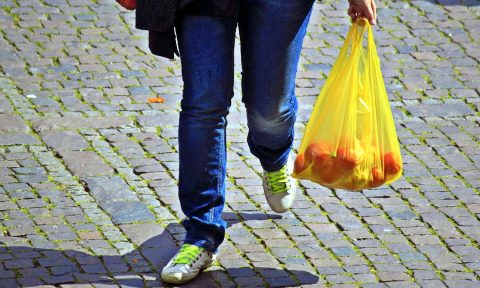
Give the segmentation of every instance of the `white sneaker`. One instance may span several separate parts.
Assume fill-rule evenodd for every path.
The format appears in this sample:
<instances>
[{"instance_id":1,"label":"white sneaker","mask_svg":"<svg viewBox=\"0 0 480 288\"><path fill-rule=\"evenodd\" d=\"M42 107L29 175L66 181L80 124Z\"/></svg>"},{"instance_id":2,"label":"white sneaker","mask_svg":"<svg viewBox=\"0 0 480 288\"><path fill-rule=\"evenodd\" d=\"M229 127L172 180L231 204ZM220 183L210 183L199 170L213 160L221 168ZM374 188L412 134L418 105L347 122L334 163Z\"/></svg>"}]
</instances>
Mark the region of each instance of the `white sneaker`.
<instances>
[{"instance_id":1,"label":"white sneaker","mask_svg":"<svg viewBox=\"0 0 480 288\"><path fill-rule=\"evenodd\" d=\"M187 244L183 244L179 251L177 253L167 264L162 270L161 277L164 282L174 284L182 284L190 281L197 277L202 270L208 268L215 260L216 255L198 246Z\"/></svg>"},{"instance_id":2,"label":"white sneaker","mask_svg":"<svg viewBox=\"0 0 480 288\"><path fill-rule=\"evenodd\" d=\"M268 203L273 211L280 213L286 212L292 205L295 197L296 191L296 180L291 175L293 171L293 160L289 157L287 162L281 169L277 171L271 172L264 171L262 179L263 183L264 192Z\"/></svg>"}]
</instances>

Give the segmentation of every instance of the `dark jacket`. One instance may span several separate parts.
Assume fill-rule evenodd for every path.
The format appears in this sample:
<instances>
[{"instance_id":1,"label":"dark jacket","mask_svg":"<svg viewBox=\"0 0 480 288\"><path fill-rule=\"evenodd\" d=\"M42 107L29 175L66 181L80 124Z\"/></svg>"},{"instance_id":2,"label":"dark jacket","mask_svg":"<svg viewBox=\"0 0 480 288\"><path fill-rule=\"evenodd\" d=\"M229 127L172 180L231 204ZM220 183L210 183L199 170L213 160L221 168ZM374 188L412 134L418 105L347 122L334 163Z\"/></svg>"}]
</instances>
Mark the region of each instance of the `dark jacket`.
<instances>
[{"instance_id":1,"label":"dark jacket","mask_svg":"<svg viewBox=\"0 0 480 288\"><path fill-rule=\"evenodd\" d=\"M234 15L236 11L237 0L137 0L136 17L136 29L149 30L149 47L152 53L156 55L168 58L173 59L175 54L179 55L176 43L174 27L180 13L188 13L198 15L204 15L218 17L225 17Z\"/></svg>"}]
</instances>

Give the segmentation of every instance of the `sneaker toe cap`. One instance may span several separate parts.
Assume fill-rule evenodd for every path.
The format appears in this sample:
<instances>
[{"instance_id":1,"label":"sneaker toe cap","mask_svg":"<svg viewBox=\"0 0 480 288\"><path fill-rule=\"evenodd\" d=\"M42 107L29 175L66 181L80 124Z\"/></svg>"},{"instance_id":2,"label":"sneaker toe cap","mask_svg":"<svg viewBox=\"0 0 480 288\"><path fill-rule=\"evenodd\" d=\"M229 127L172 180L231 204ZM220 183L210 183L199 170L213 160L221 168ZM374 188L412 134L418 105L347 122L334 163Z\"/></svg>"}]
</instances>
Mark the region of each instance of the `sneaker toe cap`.
<instances>
[{"instance_id":1,"label":"sneaker toe cap","mask_svg":"<svg viewBox=\"0 0 480 288\"><path fill-rule=\"evenodd\" d=\"M281 213L286 212L292 205L295 197L295 193L280 193L282 194L278 194L270 195L270 196L266 198L271 208L274 212Z\"/></svg>"},{"instance_id":2,"label":"sneaker toe cap","mask_svg":"<svg viewBox=\"0 0 480 288\"><path fill-rule=\"evenodd\" d=\"M169 267L165 269L164 269L161 274L161 278L165 281L171 283L183 283L186 281L190 280L192 275L186 271L182 271L184 270L177 268L179 267Z\"/></svg>"}]
</instances>

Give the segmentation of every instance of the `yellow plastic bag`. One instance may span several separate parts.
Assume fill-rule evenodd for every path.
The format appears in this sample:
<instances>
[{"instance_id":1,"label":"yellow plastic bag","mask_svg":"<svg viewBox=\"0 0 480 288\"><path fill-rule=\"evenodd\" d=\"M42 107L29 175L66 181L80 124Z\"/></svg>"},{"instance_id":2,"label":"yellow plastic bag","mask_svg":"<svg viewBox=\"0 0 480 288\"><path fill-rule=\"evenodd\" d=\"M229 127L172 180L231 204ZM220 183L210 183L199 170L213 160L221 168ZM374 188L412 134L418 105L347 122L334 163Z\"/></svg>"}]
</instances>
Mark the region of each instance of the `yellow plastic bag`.
<instances>
[{"instance_id":1,"label":"yellow plastic bag","mask_svg":"<svg viewBox=\"0 0 480 288\"><path fill-rule=\"evenodd\" d=\"M371 26L365 19L359 19L351 27L346 38L345 42L317 100L296 158L293 176L300 179L308 179L327 187L355 190L377 187L384 184L393 182L402 175L402 161L399 145L377 54Z\"/></svg>"}]
</instances>

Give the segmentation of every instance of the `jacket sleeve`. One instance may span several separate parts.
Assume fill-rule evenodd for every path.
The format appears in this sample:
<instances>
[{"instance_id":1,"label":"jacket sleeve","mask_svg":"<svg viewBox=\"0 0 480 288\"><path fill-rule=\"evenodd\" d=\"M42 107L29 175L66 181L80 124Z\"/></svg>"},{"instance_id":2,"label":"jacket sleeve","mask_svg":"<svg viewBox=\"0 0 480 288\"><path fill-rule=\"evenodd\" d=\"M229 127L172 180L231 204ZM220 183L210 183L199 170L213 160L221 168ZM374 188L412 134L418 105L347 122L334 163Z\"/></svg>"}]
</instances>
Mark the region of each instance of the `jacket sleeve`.
<instances>
[{"instance_id":1,"label":"jacket sleeve","mask_svg":"<svg viewBox=\"0 0 480 288\"><path fill-rule=\"evenodd\" d=\"M172 28L169 32L163 32L149 31L149 48L152 54L170 59L174 59L174 54L179 55L176 43L175 33Z\"/></svg>"}]
</instances>

